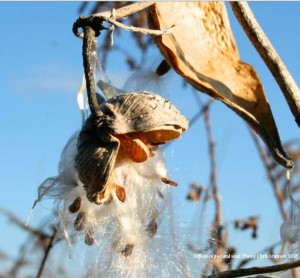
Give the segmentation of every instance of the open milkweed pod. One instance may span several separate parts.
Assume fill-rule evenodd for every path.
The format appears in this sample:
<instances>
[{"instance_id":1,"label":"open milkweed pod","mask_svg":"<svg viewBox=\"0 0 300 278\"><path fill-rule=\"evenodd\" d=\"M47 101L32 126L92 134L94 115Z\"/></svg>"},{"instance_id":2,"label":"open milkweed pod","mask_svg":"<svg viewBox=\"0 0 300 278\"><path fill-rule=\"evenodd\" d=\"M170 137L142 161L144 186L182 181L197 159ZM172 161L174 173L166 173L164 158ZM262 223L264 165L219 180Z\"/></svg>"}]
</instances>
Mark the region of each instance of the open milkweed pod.
<instances>
[{"instance_id":1,"label":"open milkweed pod","mask_svg":"<svg viewBox=\"0 0 300 278\"><path fill-rule=\"evenodd\" d=\"M108 184L110 189L118 189L115 193L121 192L118 184L113 187L114 181L112 175L112 171L117 160L119 161L124 158L124 155L135 162L143 162L151 155L150 151L151 145L161 144L179 138L183 132L187 130L188 126L188 120L166 99L156 94L144 91L139 92L129 93L119 95L102 102L100 106L103 116L97 123L92 115L86 121L79 135L75 163L79 178L84 185L87 192L87 196L90 201L100 204L103 197L107 202L111 197L105 192ZM117 197L122 201L124 193Z\"/></svg>"},{"instance_id":2,"label":"open milkweed pod","mask_svg":"<svg viewBox=\"0 0 300 278\"><path fill-rule=\"evenodd\" d=\"M252 66L241 61L230 26L225 4L221 2L157 2L149 8L149 23L152 29L163 30L175 24L175 26L170 34L153 37L156 43L169 65L180 75L196 89L222 101L245 120L261 137L267 145L275 160L286 168L293 168L293 162L286 154L281 144L276 125L260 80Z\"/></svg>"}]
</instances>

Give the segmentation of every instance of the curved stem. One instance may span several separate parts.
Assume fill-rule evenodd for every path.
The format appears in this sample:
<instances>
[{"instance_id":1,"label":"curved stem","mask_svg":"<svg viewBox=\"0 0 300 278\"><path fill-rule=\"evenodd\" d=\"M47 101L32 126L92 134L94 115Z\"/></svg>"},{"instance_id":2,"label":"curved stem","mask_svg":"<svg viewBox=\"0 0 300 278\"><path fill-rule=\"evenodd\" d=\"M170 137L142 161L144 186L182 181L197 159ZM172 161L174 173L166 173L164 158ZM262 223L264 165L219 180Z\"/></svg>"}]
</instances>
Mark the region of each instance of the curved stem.
<instances>
[{"instance_id":1,"label":"curved stem","mask_svg":"<svg viewBox=\"0 0 300 278\"><path fill-rule=\"evenodd\" d=\"M84 29L83 47L82 50L84 69L86 82L87 92L90 110L92 115L95 116L100 116L103 114L100 109L100 107L97 101L95 84L94 75L93 65L92 61L91 54L93 43L93 41L95 37L95 32L92 27L88 26L87 25Z\"/></svg>"}]
</instances>

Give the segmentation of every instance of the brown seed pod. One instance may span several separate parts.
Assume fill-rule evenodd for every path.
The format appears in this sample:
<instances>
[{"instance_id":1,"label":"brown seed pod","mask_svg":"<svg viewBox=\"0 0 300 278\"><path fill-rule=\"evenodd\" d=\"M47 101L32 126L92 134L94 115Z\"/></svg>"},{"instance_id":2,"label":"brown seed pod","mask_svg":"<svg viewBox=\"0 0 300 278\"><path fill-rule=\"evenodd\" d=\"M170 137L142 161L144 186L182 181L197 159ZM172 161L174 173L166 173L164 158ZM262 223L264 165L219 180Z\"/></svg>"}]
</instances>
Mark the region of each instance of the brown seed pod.
<instances>
[{"instance_id":1,"label":"brown seed pod","mask_svg":"<svg viewBox=\"0 0 300 278\"><path fill-rule=\"evenodd\" d=\"M267 145L275 160L286 168L293 168L293 162L286 154L281 144L275 121L262 84L254 68L250 65L240 60L239 54L231 28L224 2L186 1L182 2L178 1L169 2L159 1L149 7L149 25L151 29L164 30L175 25L171 33L153 37L157 45L168 64L181 76L197 90L221 101L241 117L257 132Z\"/></svg>"},{"instance_id":2,"label":"brown seed pod","mask_svg":"<svg viewBox=\"0 0 300 278\"><path fill-rule=\"evenodd\" d=\"M107 127L115 132L115 134L127 134L137 132L143 132L144 135L151 144L166 142L176 139L180 136L182 132L187 130L188 126L188 120L166 99L156 94L144 91L141 92L124 94L108 100L101 104L101 109L104 114L109 116L107 120Z\"/></svg>"},{"instance_id":3,"label":"brown seed pod","mask_svg":"<svg viewBox=\"0 0 300 278\"><path fill-rule=\"evenodd\" d=\"M79 177L87 192L87 196L90 201L99 204L101 203L101 196L105 196L105 190L115 164L119 150L127 155L133 162L144 162L151 154L151 145L160 144L177 139L188 127L188 120L166 99L156 94L144 91L137 93L129 93L119 95L101 103L100 106L103 115L97 120L92 116L86 121L79 135L75 163ZM123 195L117 193L117 196L123 200ZM116 189L117 187L110 186Z\"/></svg>"}]
</instances>

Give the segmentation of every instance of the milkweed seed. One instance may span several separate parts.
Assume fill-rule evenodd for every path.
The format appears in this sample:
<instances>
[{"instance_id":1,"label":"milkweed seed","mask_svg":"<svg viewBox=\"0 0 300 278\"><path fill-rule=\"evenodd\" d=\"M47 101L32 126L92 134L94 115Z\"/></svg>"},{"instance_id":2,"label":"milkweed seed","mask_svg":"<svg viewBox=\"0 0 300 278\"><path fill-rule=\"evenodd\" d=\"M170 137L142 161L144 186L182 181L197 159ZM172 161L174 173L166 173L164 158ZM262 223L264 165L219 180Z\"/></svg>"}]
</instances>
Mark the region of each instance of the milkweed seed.
<instances>
[{"instance_id":1,"label":"milkweed seed","mask_svg":"<svg viewBox=\"0 0 300 278\"><path fill-rule=\"evenodd\" d=\"M76 231L82 231L85 227L87 220L86 221L86 216L85 212L79 212L79 213L76 218L74 223L74 227Z\"/></svg>"},{"instance_id":2,"label":"milkweed seed","mask_svg":"<svg viewBox=\"0 0 300 278\"><path fill-rule=\"evenodd\" d=\"M132 254L134 246L133 244L126 244L125 248L121 251L121 254L125 256L126 257L130 256Z\"/></svg>"},{"instance_id":3,"label":"milkweed seed","mask_svg":"<svg viewBox=\"0 0 300 278\"><path fill-rule=\"evenodd\" d=\"M148 234L149 238L153 238L153 236L157 233L158 225L155 219L154 220L153 218L147 226L146 230Z\"/></svg>"},{"instance_id":4,"label":"milkweed seed","mask_svg":"<svg viewBox=\"0 0 300 278\"><path fill-rule=\"evenodd\" d=\"M124 188L120 186L117 185L116 188L116 195L121 202L124 202L126 198L126 193Z\"/></svg>"},{"instance_id":5,"label":"milkweed seed","mask_svg":"<svg viewBox=\"0 0 300 278\"><path fill-rule=\"evenodd\" d=\"M88 245L92 245L95 241L95 234L94 229L88 229L88 230L85 235L85 243Z\"/></svg>"},{"instance_id":6,"label":"milkweed seed","mask_svg":"<svg viewBox=\"0 0 300 278\"><path fill-rule=\"evenodd\" d=\"M74 201L69 207L69 212L71 213L75 213L80 210L82 200L81 197L77 197Z\"/></svg>"},{"instance_id":7,"label":"milkweed seed","mask_svg":"<svg viewBox=\"0 0 300 278\"><path fill-rule=\"evenodd\" d=\"M173 186L177 186L179 184L175 182L168 179L164 177L161 177L161 181L165 183L166 184Z\"/></svg>"}]
</instances>

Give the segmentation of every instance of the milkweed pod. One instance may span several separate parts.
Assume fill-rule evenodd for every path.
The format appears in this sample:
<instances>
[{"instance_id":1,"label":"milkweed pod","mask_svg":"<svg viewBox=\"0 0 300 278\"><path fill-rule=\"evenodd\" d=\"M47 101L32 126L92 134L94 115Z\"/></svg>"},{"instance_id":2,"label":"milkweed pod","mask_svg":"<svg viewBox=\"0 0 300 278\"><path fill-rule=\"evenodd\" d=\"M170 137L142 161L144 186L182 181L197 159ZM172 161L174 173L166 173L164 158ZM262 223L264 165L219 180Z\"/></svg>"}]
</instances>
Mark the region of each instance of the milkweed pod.
<instances>
[{"instance_id":1,"label":"milkweed pod","mask_svg":"<svg viewBox=\"0 0 300 278\"><path fill-rule=\"evenodd\" d=\"M143 132L143 135L148 139L151 144L167 142L178 138L188 127L188 120L180 114L179 110L166 99L156 94L145 91L123 94L110 99L103 103L100 106L103 113L108 116L107 126L117 134L128 134L138 132Z\"/></svg>"},{"instance_id":2,"label":"milkweed pod","mask_svg":"<svg viewBox=\"0 0 300 278\"><path fill-rule=\"evenodd\" d=\"M128 152L130 159L135 162L143 162L149 157L151 153L147 146L154 144L161 144L178 138L188 127L188 120L166 99L156 94L144 91L122 94L107 100L99 104L103 114L98 120L94 116L90 116L85 123L79 135L77 147L77 153L75 157L75 166L78 172L78 175L86 190L88 199L92 202L99 203L99 199L104 194L98 194L105 192L108 181L112 173L120 147Z\"/></svg>"},{"instance_id":3,"label":"milkweed pod","mask_svg":"<svg viewBox=\"0 0 300 278\"><path fill-rule=\"evenodd\" d=\"M105 191L105 186L111 174L120 144L118 139L107 133L104 139L99 136L96 126L92 117L90 117L85 123L79 135L77 147L77 152L75 158L75 166L78 172L78 177L84 185L88 199L93 202L97 202L98 193Z\"/></svg>"},{"instance_id":4,"label":"milkweed pod","mask_svg":"<svg viewBox=\"0 0 300 278\"><path fill-rule=\"evenodd\" d=\"M286 154L282 146L274 119L261 82L254 68L240 60L236 44L230 26L225 4L221 2L161 2L154 3L149 9L149 24L152 29L163 30L175 25L171 33L153 37L155 42L169 65L180 75L196 89L209 95L221 101L241 117L257 132L267 145L275 160L286 168L293 168L293 162Z\"/></svg>"}]
</instances>

